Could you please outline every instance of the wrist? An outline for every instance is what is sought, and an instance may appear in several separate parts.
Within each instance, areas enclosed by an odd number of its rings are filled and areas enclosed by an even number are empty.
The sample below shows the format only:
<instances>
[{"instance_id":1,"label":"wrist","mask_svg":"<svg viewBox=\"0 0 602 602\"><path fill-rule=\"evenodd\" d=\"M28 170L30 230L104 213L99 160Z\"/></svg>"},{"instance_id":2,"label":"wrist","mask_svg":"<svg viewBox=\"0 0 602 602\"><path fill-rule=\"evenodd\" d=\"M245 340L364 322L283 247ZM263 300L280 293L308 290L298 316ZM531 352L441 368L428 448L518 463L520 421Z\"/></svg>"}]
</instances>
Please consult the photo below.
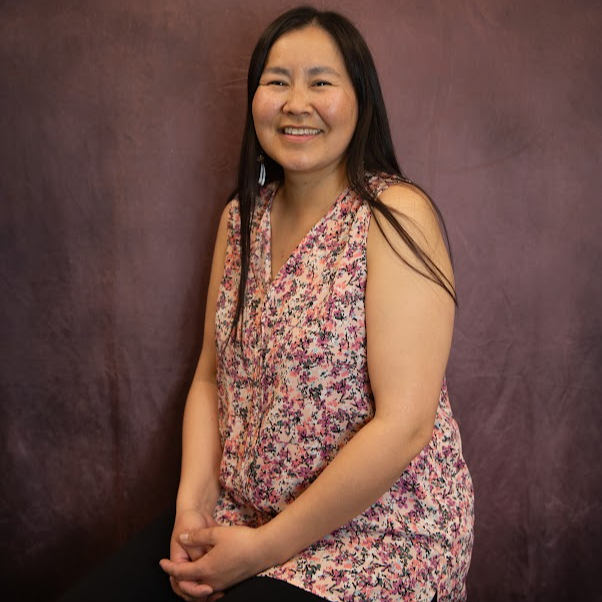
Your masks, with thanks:
<instances>
[{"instance_id":1,"label":"wrist","mask_svg":"<svg viewBox=\"0 0 602 602\"><path fill-rule=\"evenodd\" d=\"M219 491L197 495L193 495L180 489L176 499L176 512L177 514L188 511L192 511L203 514L213 515L219 496Z\"/></svg>"},{"instance_id":2,"label":"wrist","mask_svg":"<svg viewBox=\"0 0 602 602\"><path fill-rule=\"evenodd\" d=\"M259 553L264 562L266 568L276 566L284 563L299 551L290 545L290 541L279 532L278 522L275 518L271 521L256 529L258 540L258 547Z\"/></svg>"}]
</instances>

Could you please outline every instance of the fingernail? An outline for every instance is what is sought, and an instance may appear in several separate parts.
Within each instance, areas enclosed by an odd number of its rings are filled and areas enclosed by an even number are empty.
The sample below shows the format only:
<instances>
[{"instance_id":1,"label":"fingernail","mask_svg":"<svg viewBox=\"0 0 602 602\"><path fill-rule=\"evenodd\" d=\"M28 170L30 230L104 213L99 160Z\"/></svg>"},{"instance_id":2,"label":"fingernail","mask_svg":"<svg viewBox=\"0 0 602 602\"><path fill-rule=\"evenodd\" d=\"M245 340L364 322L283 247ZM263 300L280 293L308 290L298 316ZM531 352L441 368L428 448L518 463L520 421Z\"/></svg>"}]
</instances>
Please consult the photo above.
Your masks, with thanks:
<instances>
[{"instance_id":1,"label":"fingernail","mask_svg":"<svg viewBox=\"0 0 602 602\"><path fill-rule=\"evenodd\" d=\"M181 534L180 535L180 541L185 542L187 542L189 539L189 533L183 533Z\"/></svg>"}]
</instances>

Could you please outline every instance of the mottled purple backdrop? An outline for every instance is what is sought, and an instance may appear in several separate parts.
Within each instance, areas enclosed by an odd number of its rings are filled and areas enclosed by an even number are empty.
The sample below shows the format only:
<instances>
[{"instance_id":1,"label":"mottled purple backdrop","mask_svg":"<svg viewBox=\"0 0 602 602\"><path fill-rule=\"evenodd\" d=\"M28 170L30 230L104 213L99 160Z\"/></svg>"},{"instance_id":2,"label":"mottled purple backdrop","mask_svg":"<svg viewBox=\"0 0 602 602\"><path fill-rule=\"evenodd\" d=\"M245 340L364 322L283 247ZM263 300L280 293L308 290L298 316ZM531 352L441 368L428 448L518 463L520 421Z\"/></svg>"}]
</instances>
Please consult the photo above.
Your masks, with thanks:
<instances>
[{"instance_id":1,"label":"mottled purple backdrop","mask_svg":"<svg viewBox=\"0 0 602 602\"><path fill-rule=\"evenodd\" d=\"M0 0L0 282L2 298L0 506L1 600L50 600L165 507L174 496L179 470L180 424L185 396L200 347L205 294L218 215L233 185L243 117L247 58L261 29L291 1L201 0ZM460 304L448 379L477 494L476 541L469 580L470 602L595 600L602 596L596 583L602 551L601 415L602 305L601 185L602 181L602 6L599 1L539 0L341 0L327 5L349 14L365 33L379 68L400 161L408 174L432 193L446 216L454 251Z\"/></svg>"}]
</instances>

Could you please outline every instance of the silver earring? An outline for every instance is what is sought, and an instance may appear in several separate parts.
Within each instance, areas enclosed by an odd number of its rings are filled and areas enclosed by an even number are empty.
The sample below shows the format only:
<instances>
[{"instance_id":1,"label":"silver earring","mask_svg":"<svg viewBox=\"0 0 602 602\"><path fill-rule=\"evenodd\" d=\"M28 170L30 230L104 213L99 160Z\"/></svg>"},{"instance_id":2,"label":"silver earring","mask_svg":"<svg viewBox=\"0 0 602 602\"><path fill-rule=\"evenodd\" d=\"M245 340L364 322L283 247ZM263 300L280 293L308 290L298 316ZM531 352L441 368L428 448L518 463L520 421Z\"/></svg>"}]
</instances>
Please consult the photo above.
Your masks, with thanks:
<instances>
[{"instance_id":1,"label":"silver earring","mask_svg":"<svg viewBox=\"0 0 602 602\"><path fill-rule=\"evenodd\" d=\"M262 188L265 184L266 180L266 169L264 161L264 157L261 153L257 159L260 164L258 183Z\"/></svg>"}]
</instances>

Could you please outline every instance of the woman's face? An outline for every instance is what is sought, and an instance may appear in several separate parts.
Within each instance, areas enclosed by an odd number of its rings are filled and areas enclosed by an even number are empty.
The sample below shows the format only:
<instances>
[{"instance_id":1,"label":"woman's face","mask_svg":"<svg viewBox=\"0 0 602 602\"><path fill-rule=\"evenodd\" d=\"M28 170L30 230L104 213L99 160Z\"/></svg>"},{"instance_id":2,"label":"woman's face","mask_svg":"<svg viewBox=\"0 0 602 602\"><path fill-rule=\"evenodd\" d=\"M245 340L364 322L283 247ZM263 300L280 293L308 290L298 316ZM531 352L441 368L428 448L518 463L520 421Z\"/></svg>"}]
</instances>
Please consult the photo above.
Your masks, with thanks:
<instances>
[{"instance_id":1,"label":"woman's face","mask_svg":"<svg viewBox=\"0 0 602 602\"><path fill-rule=\"evenodd\" d=\"M253 99L252 110L257 137L265 153L282 166L286 175L291 173L325 175L335 172L344 173L346 151L355 130L358 116L357 100L352 83L337 45L327 32L318 27L310 26L282 35L273 45L268 55L263 73Z\"/></svg>"}]
</instances>

